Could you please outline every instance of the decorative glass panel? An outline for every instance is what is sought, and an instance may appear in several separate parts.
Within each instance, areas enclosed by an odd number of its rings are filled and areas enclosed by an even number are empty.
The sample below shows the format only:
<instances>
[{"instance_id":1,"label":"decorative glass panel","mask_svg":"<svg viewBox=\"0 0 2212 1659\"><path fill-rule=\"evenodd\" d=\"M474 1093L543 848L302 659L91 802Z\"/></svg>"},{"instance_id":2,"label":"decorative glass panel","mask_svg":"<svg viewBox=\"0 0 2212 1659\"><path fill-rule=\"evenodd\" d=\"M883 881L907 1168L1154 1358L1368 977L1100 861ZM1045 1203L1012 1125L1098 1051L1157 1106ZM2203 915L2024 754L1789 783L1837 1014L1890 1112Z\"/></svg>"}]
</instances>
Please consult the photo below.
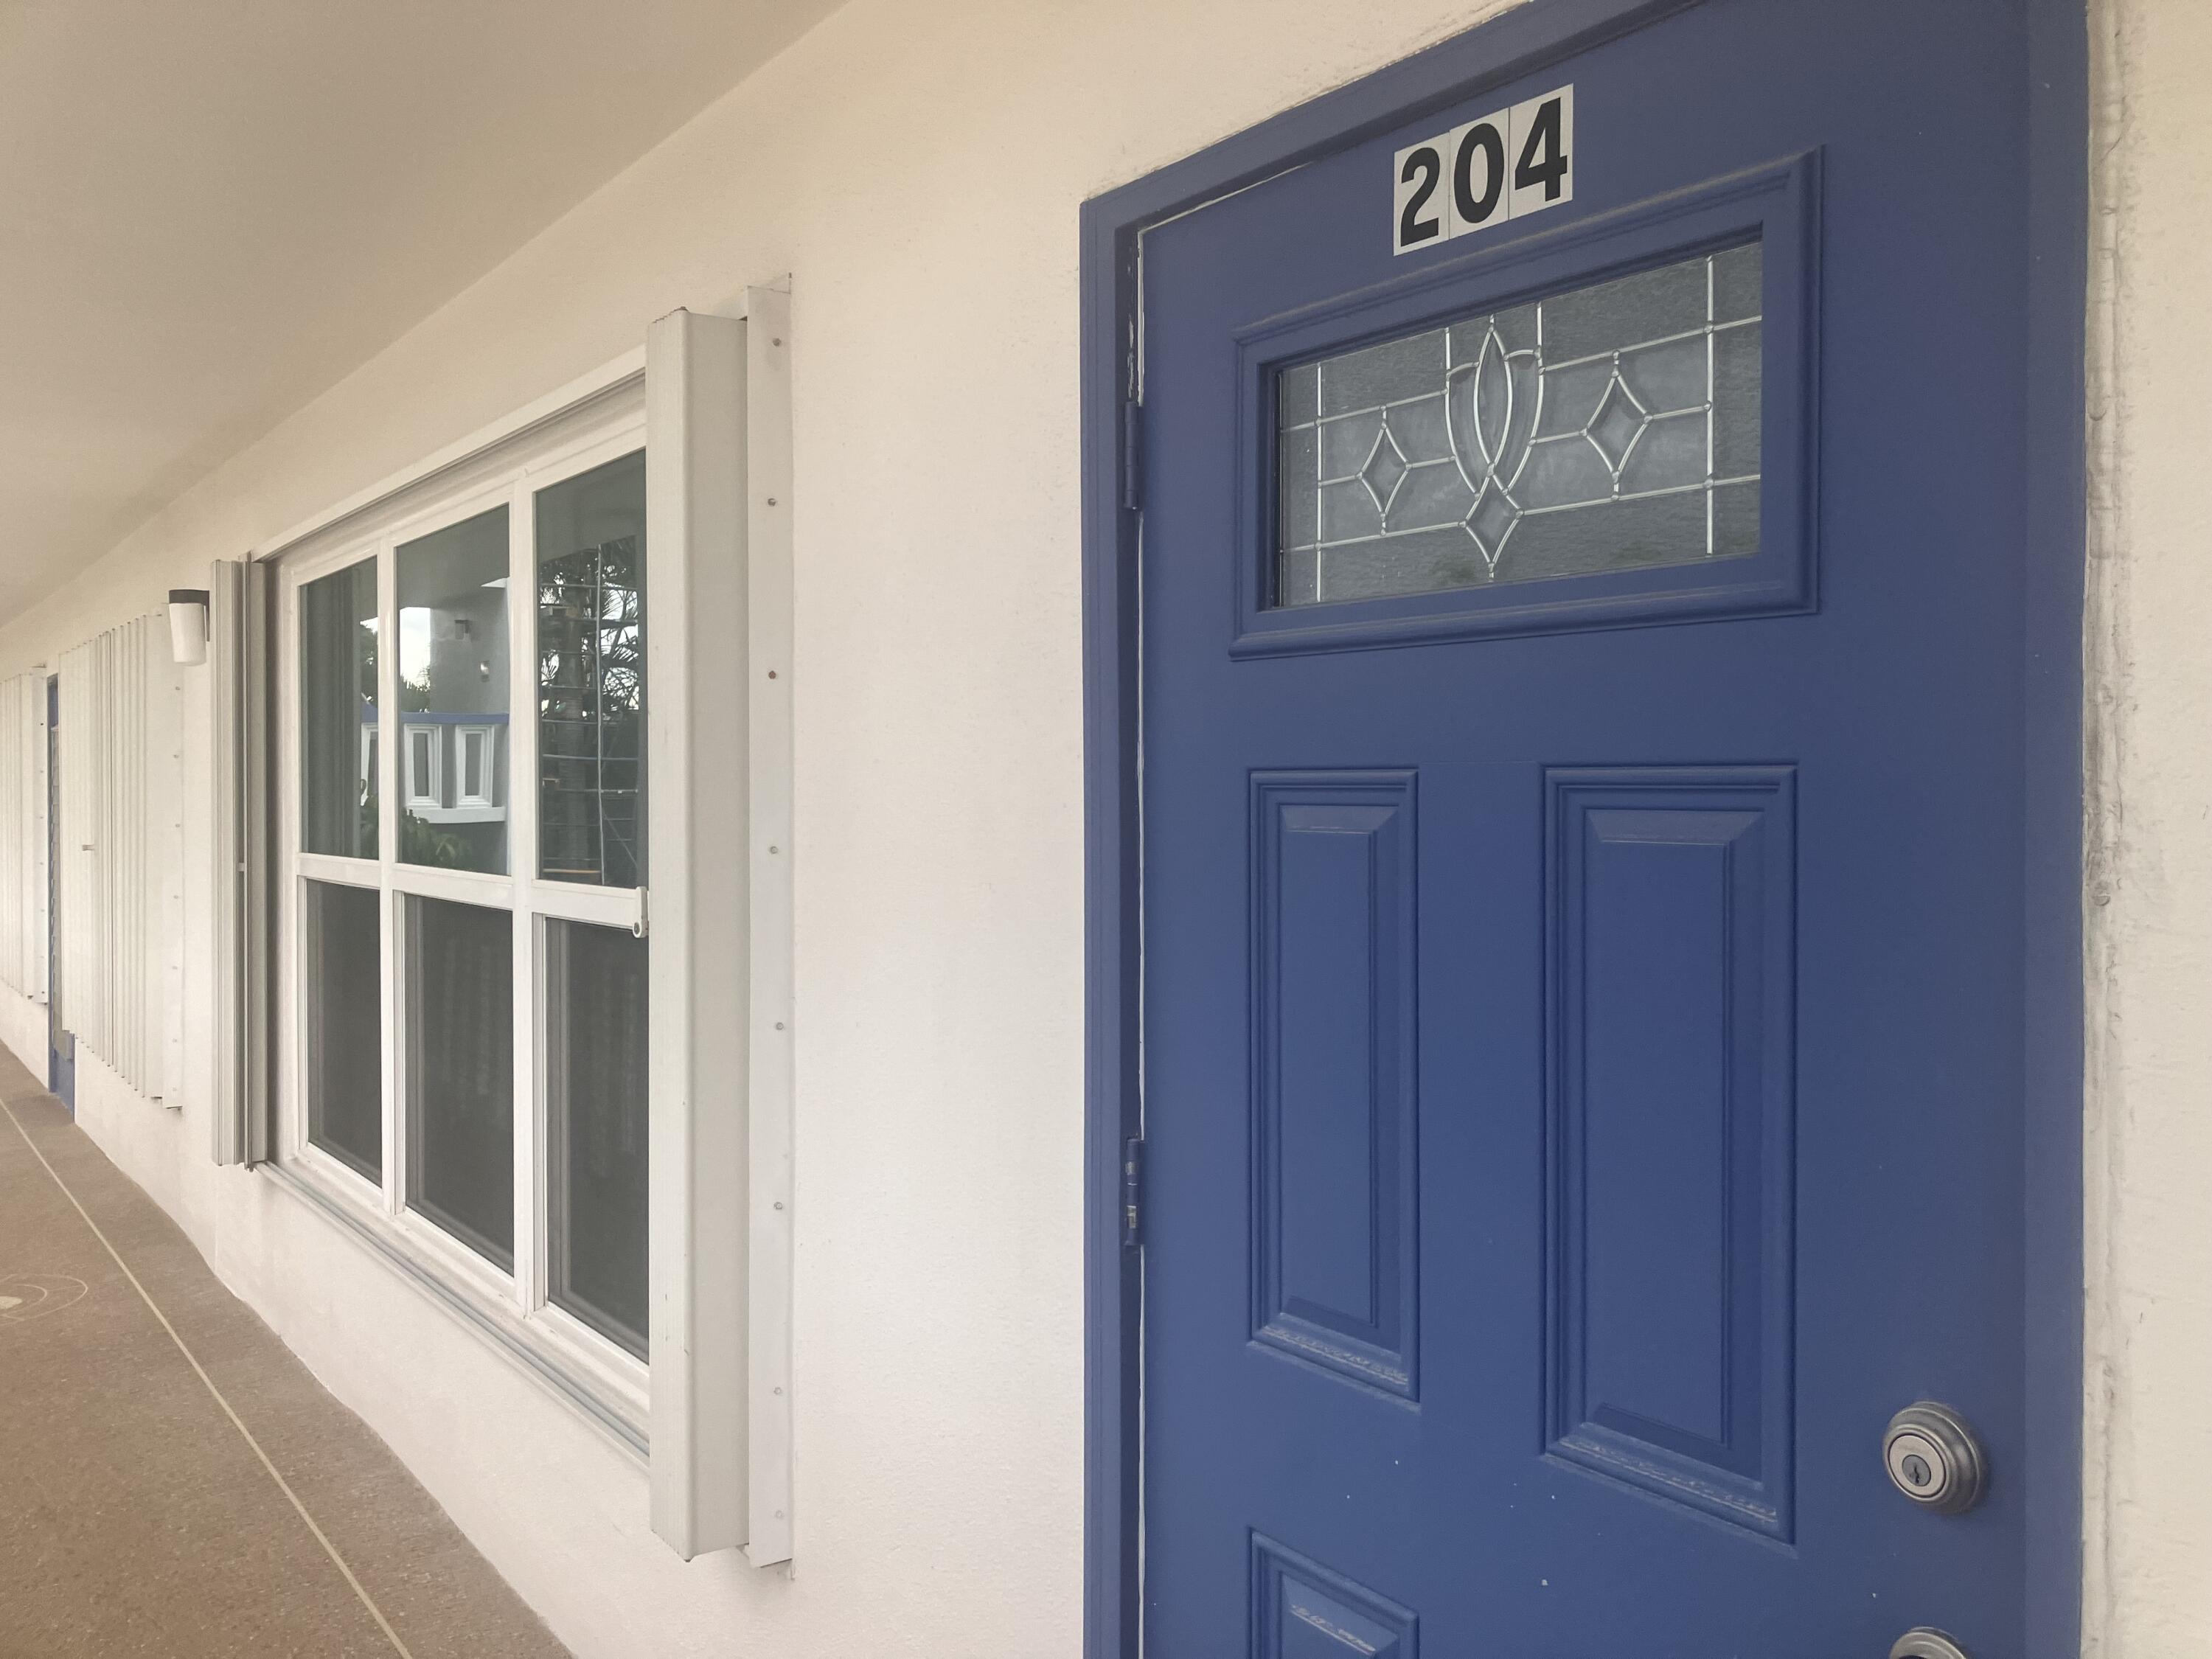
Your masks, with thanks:
<instances>
[{"instance_id":1,"label":"decorative glass panel","mask_svg":"<svg viewBox=\"0 0 2212 1659\"><path fill-rule=\"evenodd\" d=\"M405 733L398 856L403 861L498 873L508 871L505 738L510 688L507 599L509 561L507 508L504 505L398 548L399 700ZM457 728L487 726L494 733L488 805L464 805L458 798Z\"/></svg>"},{"instance_id":2,"label":"decorative glass panel","mask_svg":"<svg viewBox=\"0 0 2212 1659\"><path fill-rule=\"evenodd\" d=\"M645 1353L647 1328L647 1115L648 944L623 930L568 921L547 921L548 1106L551 1300L640 1357Z\"/></svg>"},{"instance_id":3,"label":"decorative glass panel","mask_svg":"<svg viewBox=\"0 0 2212 1659\"><path fill-rule=\"evenodd\" d=\"M380 892L376 889L309 881L304 883L304 1039L308 1140L373 1182L380 1182L382 1165L382 1026L380 981Z\"/></svg>"},{"instance_id":4,"label":"decorative glass panel","mask_svg":"<svg viewBox=\"0 0 2212 1659\"><path fill-rule=\"evenodd\" d=\"M641 450L539 491L536 503L540 769L540 874L550 879L635 888L642 880L644 837L645 593L645 465Z\"/></svg>"},{"instance_id":5,"label":"decorative glass panel","mask_svg":"<svg viewBox=\"0 0 2212 1659\"><path fill-rule=\"evenodd\" d=\"M301 848L310 853L369 859L379 856L375 754L378 641L376 563L372 557L301 587Z\"/></svg>"},{"instance_id":6,"label":"decorative glass panel","mask_svg":"<svg viewBox=\"0 0 2212 1659\"><path fill-rule=\"evenodd\" d=\"M514 1238L514 917L506 911L415 896L409 900L407 940L408 1205L504 1268L512 1268Z\"/></svg>"},{"instance_id":7,"label":"decorative glass panel","mask_svg":"<svg viewBox=\"0 0 2212 1659\"><path fill-rule=\"evenodd\" d=\"M1755 554L1759 541L1761 249L1754 244L1575 289L1281 371L1278 378L1279 605L1297 605L1699 562Z\"/></svg>"}]
</instances>

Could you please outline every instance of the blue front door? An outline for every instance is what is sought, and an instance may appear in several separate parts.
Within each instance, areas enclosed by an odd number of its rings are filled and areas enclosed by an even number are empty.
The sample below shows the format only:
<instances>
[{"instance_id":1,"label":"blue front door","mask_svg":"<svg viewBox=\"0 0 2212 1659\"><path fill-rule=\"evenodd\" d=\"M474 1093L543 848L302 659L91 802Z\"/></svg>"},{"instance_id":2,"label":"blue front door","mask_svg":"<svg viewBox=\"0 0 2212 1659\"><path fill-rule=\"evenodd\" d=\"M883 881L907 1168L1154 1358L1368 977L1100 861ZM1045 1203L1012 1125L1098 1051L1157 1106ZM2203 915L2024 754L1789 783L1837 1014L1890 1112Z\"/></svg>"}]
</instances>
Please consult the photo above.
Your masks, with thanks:
<instances>
[{"instance_id":1,"label":"blue front door","mask_svg":"<svg viewBox=\"0 0 2212 1659\"><path fill-rule=\"evenodd\" d=\"M2026 21L2000 0L1710 0L1218 199L1146 233L1141 264L1143 1082L1146 1162L1143 1441L1145 1651L1161 1659L1364 1654L1431 1659L1879 1658L1910 1627L1941 1626L1980 1659L2018 1655L2023 1631L2022 1038ZM1978 1508L1939 1515L1893 1486L1881 1446L1893 1413L1932 1399L1965 1415L1995 1472Z\"/></svg>"}]
</instances>

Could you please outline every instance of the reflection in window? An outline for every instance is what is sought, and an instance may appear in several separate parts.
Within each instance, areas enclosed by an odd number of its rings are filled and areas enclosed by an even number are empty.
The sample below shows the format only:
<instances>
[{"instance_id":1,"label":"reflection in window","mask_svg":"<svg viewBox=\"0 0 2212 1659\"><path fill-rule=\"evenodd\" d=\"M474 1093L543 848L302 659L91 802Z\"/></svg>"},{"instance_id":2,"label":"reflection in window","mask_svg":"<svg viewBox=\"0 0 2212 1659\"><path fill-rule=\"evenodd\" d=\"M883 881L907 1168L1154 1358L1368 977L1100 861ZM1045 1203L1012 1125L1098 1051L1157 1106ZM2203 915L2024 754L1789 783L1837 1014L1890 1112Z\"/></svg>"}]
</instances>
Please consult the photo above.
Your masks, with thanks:
<instances>
[{"instance_id":1,"label":"reflection in window","mask_svg":"<svg viewBox=\"0 0 2212 1659\"><path fill-rule=\"evenodd\" d=\"M514 917L503 910L417 897L409 899L406 959L408 1205L504 1268L512 1269L514 1256Z\"/></svg>"},{"instance_id":2,"label":"reflection in window","mask_svg":"<svg viewBox=\"0 0 2212 1659\"><path fill-rule=\"evenodd\" d=\"M309 853L370 859L378 857L378 813L376 793L377 588L375 560L371 558L301 586L301 849Z\"/></svg>"},{"instance_id":3,"label":"reflection in window","mask_svg":"<svg viewBox=\"0 0 2212 1659\"><path fill-rule=\"evenodd\" d=\"M304 883L305 963L304 1037L308 1140L373 1182L380 1182L382 1164L382 1093L380 893L376 889L309 881Z\"/></svg>"},{"instance_id":4,"label":"reflection in window","mask_svg":"<svg viewBox=\"0 0 2212 1659\"><path fill-rule=\"evenodd\" d=\"M440 732L434 726L409 722L404 727L405 787L403 797L410 811L434 811L444 805L439 788Z\"/></svg>"},{"instance_id":5,"label":"reflection in window","mask_svg":"<svg viewBox=\"0 0 2212 1659\"><path fill-rule=\"evenodd\" d=\"M536 501L540 873L547 878L632 888L642 880L645 554L645 465L640 451L539 491Z\"/></svg>"},{"instance_id":6,"label":"reflection in window","mask_svg":"<svg viewBox=\"0 0 2212 1659\"><path fill-rule=\"evenodd\" d=\"M551 1300L635 1353L644 1355L647 1329L647 944L625 930L550 920L546 927L547 1075Z\"/></svg>"},{"instance_id":7,"label":"reflection in window","mask_svg":"<svg viewBox=\"0 0 2212 1659\"><path fill-rule=\"evenodd\" d=\"M1278 378L1279 605L1292 605L1682 564L1752 555L1759 548L1762 249L1754 244L1575 289L1281 371Z\"/></svg>"},{"instance_id":8,"label":"reflection in window","mask_svg":"<svg viewBox=\"0 0 2212 1659\"><path fill-rule=\"evenodd\" d=\"M399 701L404 739L398 856L403 861L498 873L508 870L506 775L509 684L507 591L509 555L507 508L504 505L397 548ZM458 731L463 727L489 728L494 735L489 764L478 775L489 786L478 803L464 802L459 796Z\"/></svg>"},{"instance_id":9,"label":"reflection in window","mask_svg":"<svg viewBox=\"0 0 2212 1659\"><path fill-rule=\"evenodd\" d=\"M455 789L456 805L465 806L490 806L490 769L496 740L496 729L489 726L460 726L456 729L459 774Z\"/></svg>"}]
</instances>

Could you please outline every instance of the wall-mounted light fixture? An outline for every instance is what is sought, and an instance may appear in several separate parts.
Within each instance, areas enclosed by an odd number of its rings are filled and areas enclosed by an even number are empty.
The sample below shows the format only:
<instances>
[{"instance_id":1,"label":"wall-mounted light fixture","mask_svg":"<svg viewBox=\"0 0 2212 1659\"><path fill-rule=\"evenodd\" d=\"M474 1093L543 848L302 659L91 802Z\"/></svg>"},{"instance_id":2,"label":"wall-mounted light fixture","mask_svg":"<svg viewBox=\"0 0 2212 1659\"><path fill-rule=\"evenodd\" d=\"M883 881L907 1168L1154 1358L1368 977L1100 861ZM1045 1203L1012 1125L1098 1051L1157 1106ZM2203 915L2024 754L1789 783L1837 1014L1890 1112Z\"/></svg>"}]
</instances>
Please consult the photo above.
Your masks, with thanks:
<instances>
[{"instance_id":1,"label":"wall-mounted light fixture","mask_svg":"<svg viewBox=\"0 0 2212 1659\"><path fill-rule=\"evenodd\" d=\"M210 591L203 589L175 589L169 592L168 608L173 661L179 665L198 665L206 662L209 632Z\"/></svg>"}]
</instances>

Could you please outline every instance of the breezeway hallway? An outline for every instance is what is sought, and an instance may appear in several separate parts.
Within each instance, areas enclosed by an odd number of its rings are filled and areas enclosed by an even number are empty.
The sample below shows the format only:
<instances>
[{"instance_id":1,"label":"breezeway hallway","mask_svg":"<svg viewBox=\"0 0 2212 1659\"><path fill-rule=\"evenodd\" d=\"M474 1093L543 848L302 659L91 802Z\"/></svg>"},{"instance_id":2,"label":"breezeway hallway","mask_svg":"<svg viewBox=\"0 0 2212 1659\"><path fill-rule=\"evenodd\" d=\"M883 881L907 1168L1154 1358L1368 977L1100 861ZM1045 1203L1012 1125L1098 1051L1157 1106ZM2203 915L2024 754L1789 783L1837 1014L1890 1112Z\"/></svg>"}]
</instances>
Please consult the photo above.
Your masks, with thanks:
<instances>
[{"instance_id":1,"label":"breezeway hallway","mask_svg":"<svg viewBox=\"0 0 2212 1659\"><path fill-rule=\"evenodd\" d=\"M271 1654L343 1659L557 1659L566 1652L366 1425L333 1400L257 1316L222 1285L179 1229L73 1125L66 1111L12 1056L0 1051L0 1659L229 1659Z\"/></svg>"},{"instance_id":2,"label":"breezeway hallway","mask_svg":"<svg viewBox=\"0 0 2212 1659\"><path fill-rule=\"evenodd\" d=\"M580 1659L2212 1659L2212 588L2204 476L2212 448L2212 0L0 0L0 1658L572 1651Z\"/></svg>"}]
</instances>

